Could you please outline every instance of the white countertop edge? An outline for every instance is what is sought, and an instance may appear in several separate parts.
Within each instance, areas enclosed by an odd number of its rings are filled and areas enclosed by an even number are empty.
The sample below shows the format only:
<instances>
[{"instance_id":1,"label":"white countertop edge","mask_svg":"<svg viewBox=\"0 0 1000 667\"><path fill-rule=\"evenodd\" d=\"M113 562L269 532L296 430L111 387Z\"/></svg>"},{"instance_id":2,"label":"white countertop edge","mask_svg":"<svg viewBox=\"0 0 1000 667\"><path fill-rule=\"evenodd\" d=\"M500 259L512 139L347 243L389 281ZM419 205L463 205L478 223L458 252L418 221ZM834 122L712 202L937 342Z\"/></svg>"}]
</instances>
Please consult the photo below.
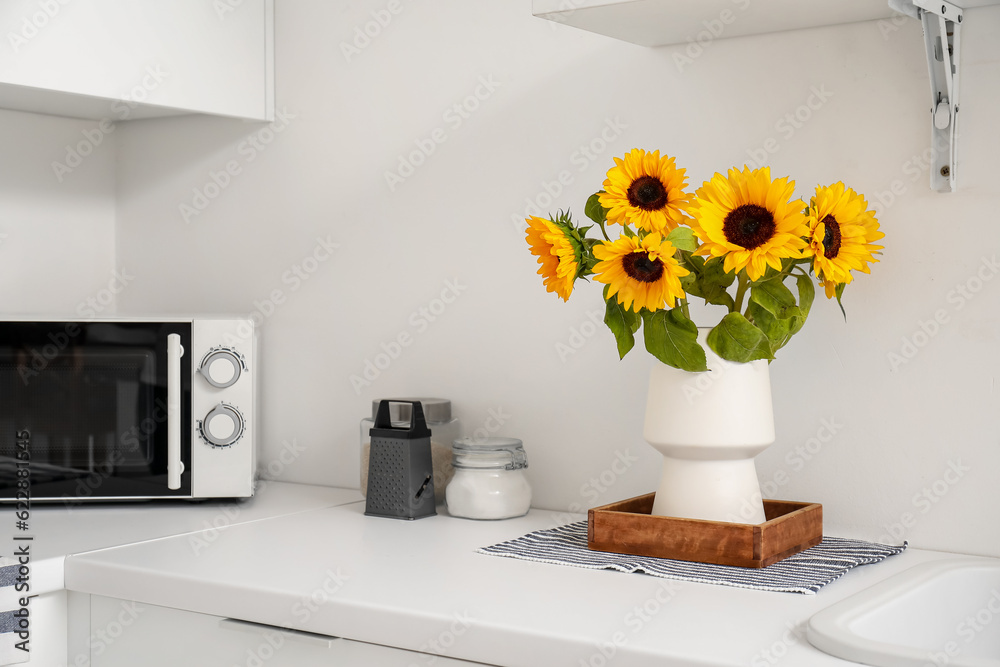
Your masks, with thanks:
<instances>
[{"instance_id":1,"label":"white countertop edge","mask_svg":"<svg viewBox=\"0 0 1000 667\"><path fill-rule=\"evenodd\" d=\"M69 558L65 583L70 590L327 635L488 664L535 667L539 664L579 664L579 659L596 655L615 630L627 630L620 615L635 602L649 599L670 579L537 563L474 553L476 547L509 539L567 518L565 514L532 509L528 517L501 522L467 522L445 516L410 523L363 517L363 502L300 512L282 522L254 522L228 529L207 558L198 558L180 538L163 541L163 548L125 546ZM812 596L684 582L674 604L639 633L620 632L626 639L615 647L615 667L746 664L759 649L785 635L788 624L802 625L813 613L912 565L953 555L910 549L879 564L857 568ZM384 567L400 567L410 577L407 547L427 538L440 539L440 551L420 556L420 564L440 566L420 571L422 580L410 587L400 573L378 582ZM324 575L340 565L354 579L306 613L302 603ZM822 666L850 664L816 651L803 640L787 655L787 663ZM235 571L227 566L242 553L261 553L261 579L245 563ZM436 637L445 637L455 623L461 637L450 646L429 644ZM481 598L467 591L480 580L490 582ZM553 599L551 616L537 614L538 605ZM287 561L295 570L283 577L272 574ZM737 650L724 648L727 641L741 643ZM314 535L298 546L296 536ZM713 639L712 626L726 631ZM430 596L425 607L417 593ZM572 618L582 606L584 618ZM457 616L469 614L464 625Z\"/></svg>"}]
</instances>

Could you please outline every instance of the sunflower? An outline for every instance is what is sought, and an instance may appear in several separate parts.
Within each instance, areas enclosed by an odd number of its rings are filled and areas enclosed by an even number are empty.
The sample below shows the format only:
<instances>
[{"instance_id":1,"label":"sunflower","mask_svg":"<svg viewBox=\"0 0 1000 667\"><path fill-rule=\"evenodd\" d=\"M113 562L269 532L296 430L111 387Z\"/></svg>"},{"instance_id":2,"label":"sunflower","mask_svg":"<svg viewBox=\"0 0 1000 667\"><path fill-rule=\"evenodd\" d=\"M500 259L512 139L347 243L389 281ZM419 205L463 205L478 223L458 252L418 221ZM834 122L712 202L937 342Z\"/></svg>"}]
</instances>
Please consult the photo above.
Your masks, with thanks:
<instances>
[{"instance_id":1,"label":"sunflower","mask_svg":"<svg viewBox=\"0 0 1000 667\"><path fill-rule=\"evenodd\" d=\"M727 177L717 173L696 192L697 197L690 210L694 218L690 225L703 244L695 252L723 258L726 272L739 272L745 268L750 280L756 280L764 274L768 266L781 271L781 258L801 258L806 244L800 237L808 236L809 232L802 210L806 207L801 200L789 201L794 192L794 182L785 177L772 181L768 167L751 171L746 165L743 170L730 169Z\"/></svg>"},{"instance_id":2,"label":"sunflower","mask_svg":"<svg viewBox=\"0 0 1000 667\"><path fill-rule=\"evenodd\" d=\"M563 221L563 216L557 216L558 222L532 216L527 219L526 239L530 247L530 252L538 257L537 261L541 265L537 273L543 276L547 291L554 292L566 302L569 298L581 264L580 249L570 235L570 225Z\"/></svg>"},{"instance_id":3,"label":"sunflower","mask_svg":"<svg viewBox=\"0 0 1000 667\"><path fill-rule=\"evenodd\" d=\"M614 158L616 165L607 172L607 178L604 182L605 191L599 194L600 205L608 209L607 218L609 223L632 224L646 231L664 233L669 232L685 221L684 213L691 201L691 195L685 192L685 169L676 168L672 157L660 157L658 150L651 153L641 149L633 149L624 159Z\"/></svg>"},{"instance_id":4,"label":"sunflower","mask_svg":"<svg viewBox=\"0 0 1000 667\"><path fill-rule=\"evenodd\" d=\"M884 247L872 243L884 237L873 211L867 209L868 204L863 196L839 182L829 186L817 186L815 195L811 200L806 216L810 232L810 245L814 256L813 269L828 298L833 298L838 284L846 284L852 281L851 269L870 273L868 263L880 261L872 255Z\"/></svg>"},{"instance_id":5,"label":"sunflower","mask_svg":"<svg viewBox=\"0 0 1000 667\"><path fill-rule=\"evenodd\" d=\"M673 244L658 233L651 233L643 238L624 236L613 242L608 241L594 246L593 253L600 262L594 267L595 281L610 285L607 298L617 295L618 302L626 308L637 312L642 308L652 311L660 310L665 303L672 308L676 300L685 296L679 278L688 275L688 271L678 264Z\"/></svg>"}]
</instances>

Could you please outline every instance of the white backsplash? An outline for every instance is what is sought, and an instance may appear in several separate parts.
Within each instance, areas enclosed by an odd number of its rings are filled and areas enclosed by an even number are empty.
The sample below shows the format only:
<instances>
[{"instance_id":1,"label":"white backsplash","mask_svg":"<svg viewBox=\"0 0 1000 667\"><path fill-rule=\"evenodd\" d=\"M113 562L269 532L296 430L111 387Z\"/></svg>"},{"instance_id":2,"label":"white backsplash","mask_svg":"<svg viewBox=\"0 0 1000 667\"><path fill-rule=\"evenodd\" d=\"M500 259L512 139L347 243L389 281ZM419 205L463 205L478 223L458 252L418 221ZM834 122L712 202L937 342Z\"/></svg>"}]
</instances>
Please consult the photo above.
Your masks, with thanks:
<instances>
[{"instance_id":1,"label":"white backsplash","mask_svg":"<svg viewBox=\"0 0 1000 667\"><path fill-rule=\"evenodd\" d=\"M1000 534L981 519L984 508L1000 507L996 375L1000 362L1000 281L997 275L1000 134L994 125L1000 103L1000 8L969 10L964 26L961 141L957 194L931 193L923 155L929 143L929 84L918 22L875 22L711 42L692 61L686 48L642 48L532 18L526 3L446 1L425 5L405 4L370 41L351 44L385 2L276 4L277 121L271 126L200 117L134 121L115 131L117 254L109 259L105 237L84 247L94 255L93 279L119 265L136 274L118 304L124 313L232 312L261 319L263 466L282 481L357 486L359 421L377 396L424 395L451 398L468 431L499 423L496 433L524 439L536 507L580 510L653 490L659 477L659 456L641 438L649 357L639 348L619 363L612 336L603 326L599 284L580 284L568 305L545 292L519 222L526 214L570 207L577 216L613 161L633 147L662 150L687 168L691 190L718 170L765 158L777 175L791 175L806 198L816 184L843 180L875 203L886 236L884 260L846 290L847 323L834 302L816 302L807 325L770 366L778 442L757 460L767 496L823 502L828 532L1000 557ZM46 141L46 156L31 153L38 180L65 141ZM67 299L40 284L27 293L58 306ZM105 182L90 190L106 206ZM58 274L75 284L76 268ZM39 207L53 185L38 191Z\"/></svg>"}]
</instances>

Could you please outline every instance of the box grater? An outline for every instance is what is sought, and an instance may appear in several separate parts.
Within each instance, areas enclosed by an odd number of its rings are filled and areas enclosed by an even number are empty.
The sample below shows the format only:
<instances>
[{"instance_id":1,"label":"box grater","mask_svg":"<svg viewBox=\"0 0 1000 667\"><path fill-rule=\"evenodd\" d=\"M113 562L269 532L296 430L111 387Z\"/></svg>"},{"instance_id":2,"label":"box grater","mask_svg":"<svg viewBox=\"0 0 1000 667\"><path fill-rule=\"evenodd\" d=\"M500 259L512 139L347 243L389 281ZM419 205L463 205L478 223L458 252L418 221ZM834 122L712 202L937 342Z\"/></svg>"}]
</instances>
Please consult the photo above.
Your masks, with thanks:
<instances>
[{"instance_id":1,"label":"box grater","mask_svg":"<svg viewBox=\"0 0 1000 667\"><path fill-rule=\"evenodd\" d=\"M393 425L390 416L390 403L402 403L397 401L382 400L379 406L374 426L370 429L371 443L365 515L413 520L436 514L430 441L431 431L426 424L420 401L408 402L412 407L409 424Z\"/></svg>"}]
</instances>

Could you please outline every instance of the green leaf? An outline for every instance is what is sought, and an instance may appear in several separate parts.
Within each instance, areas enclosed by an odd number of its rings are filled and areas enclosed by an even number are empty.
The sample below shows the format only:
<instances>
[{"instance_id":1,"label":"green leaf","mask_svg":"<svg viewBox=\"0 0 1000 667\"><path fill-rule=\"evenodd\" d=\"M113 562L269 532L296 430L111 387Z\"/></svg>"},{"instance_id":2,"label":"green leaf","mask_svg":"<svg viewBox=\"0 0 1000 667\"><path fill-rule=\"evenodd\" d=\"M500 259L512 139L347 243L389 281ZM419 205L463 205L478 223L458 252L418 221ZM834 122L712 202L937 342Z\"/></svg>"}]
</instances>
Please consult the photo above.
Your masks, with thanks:
<instances>
[{"instance_id":1,"label":"green leaf","mask_svg":"<svg viewBox=\"0 0 1000 667\"><path fill-rule=\"evenodd\" d=\"M748 305L747 312L754 325L764 333L769 342L772 356L788 342L797 330L795 326L802 318L794 317L786 319L778 319L758 304L751 301Z\"/></svg>"},{"instance_id":2,"label":"green leaf","mask_svg":"<svg viewBox=\"0 0 1000 667\"><path fill-rule=\"evenodd\" d=\"M846 286L846 283L841 283L836 286L835 291L835 295L845 320L847 319L845 310L842 303L842 297L844 290Z\"/></svg>"},{"instance_id":3,"label":"green leaf","mask_svg":"<svg viewBox=\"0 0 1000 667\"><path fill-rule=\"evenodd\" d=\"M676 248L687 251L692 252L696 250L698 246L697 238L692 229L685 227L677 227L668 234L666 238Z\"/></svg>"},{"instance_id":4,"label":"green leaf","mask_svg":"<svg viewBox=\"0 0 1000 667\"><path fill-rule=\"evenodd\" d=\"M800 315L791 317L790 335L793 335L802 329L810 311L815 295L815 287L812 279L806 272L796 275L799 297L799 305Z\"/></svg>"},{"instance_id":5,"label":"green leaf","mask_svg":"<svg viewBox=\"0 0 1000 667\"><path fill-rule=\"evenodd\" d=\"M707 261L700 256L690 255L684 259L684 265L691 273L681 279L682 286L687 293L704 299L706 303L725 306L730 309L734 308L735 303L732 297L728 294L727 289L735 280L736 274L725 272L723 261L715 258Z\"/></svg>"},{"instance_id":6,"label":"green leaf","mask_svg":"<svg viewBox=\"0 0 1000 667\"><path fill-rule=\"evenodd\" d=\"M803 318L807 317L810 311L815 295L815 288L812 278L806 273L796 275L796 278L799 296L799 308L802 313Z\"/></svg>"},{"instance_id":7,"label":"green leaf","mask_svg":"<svg viewBox=\"0 0 1000 667\"><path fill-rule=\"evenodd\" d=\"M793 316L798 316L802 314L796 305L795 297L785 285L780 277L769 280L757 282L751 285L750 296L750 301L757 304L779 319L787 319Z\"/></svg>"},{"instance_id":8,"label":"green leaf","mask_svg":"<svg viewBox=\"0 0 1000 667\"><path fill-rule=\"evenodd\" d=\"M731 361L743 363L759 359L773 359L769 340L762 330L753 325L741 314L737 312L731 312L725 316L715 328L708 334L707 341L711 349L722 358Z\"/></svg>"},{"instance_id":9,"label":"green leaf","mask_svg":"<svg viewBox=\"0 0 1000 667\"><path fill-rule=\"evenodd\" d=\"M644 309L642 313L644 338L646 349L664 364L683 370L695 372L707 370L705 350L697 343L698 327L682 313L681 307L668 310L661 310L650 312Z\"/></svg>"},{"instance_id":10,"label":"green leaf","mask_svg":"<svg viewBox=\"0 0 1000 667\"><path fill-rule=\"evenodd\" d=\"M607 210L600 204L599 200L600 192L590 196L585 206L585 215L596 223L600 224L604 223L607 217Z\"/></svg>"},{"instance_id":11,"label":"green leaf","mask_svg":"<svg viewBox=\"0 0 1000 667\"><path fill-rule=\"evenodd\" d=\"M604 321L615 337L620 358L624 357L634 346L634 332L638 330L641 322L639 314L624 308L619 302L617 296L608 297L609 286L605 286L604 291L606 302L606 313Z\"/></svg>"}]
</instances>

